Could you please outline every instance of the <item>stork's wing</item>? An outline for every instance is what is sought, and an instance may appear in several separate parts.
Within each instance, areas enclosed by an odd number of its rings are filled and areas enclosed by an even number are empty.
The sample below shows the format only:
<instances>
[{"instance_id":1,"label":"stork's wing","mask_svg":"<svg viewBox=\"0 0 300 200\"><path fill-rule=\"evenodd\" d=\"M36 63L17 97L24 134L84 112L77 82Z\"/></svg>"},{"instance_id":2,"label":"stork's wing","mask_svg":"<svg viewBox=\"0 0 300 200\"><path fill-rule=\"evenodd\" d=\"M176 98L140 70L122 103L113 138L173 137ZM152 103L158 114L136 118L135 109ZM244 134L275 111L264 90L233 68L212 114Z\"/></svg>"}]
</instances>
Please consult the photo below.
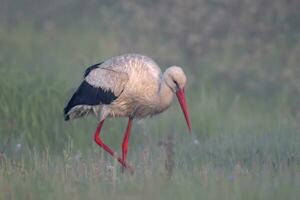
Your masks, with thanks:
<instances>
[{"instance_id":1,"label":"stork's wing","mask_svg":"<svg viewBox=\"0 0 300 200\"><path fill-rule=\"evenodd\" d=\"M89 67L85 72L83 81L70 100L64 110L65 119L68 120L70 115L73 111L77 113L73 116L79 117L89 112L92 108L92 106L103 104L109 104L116 99L122 92L128 80L128 76L127 73L119 72L109 68L101 68L101 63L94 65Z\"/></svg>"},{"instance_id":2,"label":"stork's wing","mask_svg":"<svg viewBox=\"0 0 300 200\"><path fill-rule=\"evenodd\" d=\"M125 85L129 79L128 73L121 71L120 72L120 68L112 67L101 67L101 65L97 68L92 69L88 74L86 70L86 72L85 81L92 86L96 88L100 88L106 91L110 90L112 92L117 96L119 96L123 90Z\"/></svg>"}]
</instances>

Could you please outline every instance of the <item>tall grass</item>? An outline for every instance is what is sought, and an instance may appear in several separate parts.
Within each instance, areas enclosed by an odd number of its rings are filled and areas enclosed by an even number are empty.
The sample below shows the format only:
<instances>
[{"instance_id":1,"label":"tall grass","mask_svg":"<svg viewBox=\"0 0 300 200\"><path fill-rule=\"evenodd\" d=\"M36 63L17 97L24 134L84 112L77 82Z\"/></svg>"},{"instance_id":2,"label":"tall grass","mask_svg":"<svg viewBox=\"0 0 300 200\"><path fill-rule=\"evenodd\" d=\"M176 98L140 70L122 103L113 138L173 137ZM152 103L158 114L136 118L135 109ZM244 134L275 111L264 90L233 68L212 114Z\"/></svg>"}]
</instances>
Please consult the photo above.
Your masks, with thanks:
<instances>
[{"instance_id":1,"label":"tall grass","mask_svg":"<svg viewBox=\"0 0 300 200\"><path fill-rule=\"evenodd\" d=\"M249 134L242 136L232 136L222 133L217 137L196 143L188 139L180 140L176 137L172 140L174 155L172 159L173 169L170 175L165 164L168 154L165 153L164 148L153 140L141 146L133 142L130 147L129 159L135 167L135 174L131 175L128 173L122 174L119 165L104 154L95 146L85 153L81 153L73 146L72 139L61 154L51 154L48 149L40 150L17 151L9 157L5 155L1 157L0 180L0 193L2 199L41 199L80 199L84 198L91 199L99 198L104 199L154 199L180 199L184 198L195 199L201 198L216 199L280 199L284 198L297 199L299 192L299 169L300 159L299 134L295 132L286 132L288 137L279 132L261 133L258 137L254 134ZM164 136L161 140L171 143Z\"/></svg>"}]
</instances>

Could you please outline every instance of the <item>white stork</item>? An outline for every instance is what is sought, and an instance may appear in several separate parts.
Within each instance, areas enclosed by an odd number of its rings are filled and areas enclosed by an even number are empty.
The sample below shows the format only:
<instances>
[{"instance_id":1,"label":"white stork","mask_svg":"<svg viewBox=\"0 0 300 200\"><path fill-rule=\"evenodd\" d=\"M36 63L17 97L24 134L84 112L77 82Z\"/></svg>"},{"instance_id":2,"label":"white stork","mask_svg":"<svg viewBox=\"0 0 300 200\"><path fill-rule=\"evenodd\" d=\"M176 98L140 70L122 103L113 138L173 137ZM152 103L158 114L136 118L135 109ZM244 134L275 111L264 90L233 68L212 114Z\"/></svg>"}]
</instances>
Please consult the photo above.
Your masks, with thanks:
<instances>
[{"instance_id":1,"label":"white stork","mask_svg":"<svg viewBox=\"0 0 300 200\"><path fill-rule=\"evenodd\" d=\"M86 69L83 81L70 100L64 110L65 121L87 115L92 112L96 114L100 113L100 121L98 126L94 135L94 139L96 143L115 158L116 153L101 140L100 133L104 122L107 117L127 117L129 118L122 145L122 157L117 158L123 167L133 171L126 161L126 157L130 132L133 118L141 118L161 113L170 106L173 98L173 93L176 94L182 109L189 130L191 130L184 90L187 78L181 67L175 66L171 66L162 74L161 70L155 62L150 58L146 56L138 54L127 54L114 57L104 62L93 65Z\"/></svg>"}]
</instances>

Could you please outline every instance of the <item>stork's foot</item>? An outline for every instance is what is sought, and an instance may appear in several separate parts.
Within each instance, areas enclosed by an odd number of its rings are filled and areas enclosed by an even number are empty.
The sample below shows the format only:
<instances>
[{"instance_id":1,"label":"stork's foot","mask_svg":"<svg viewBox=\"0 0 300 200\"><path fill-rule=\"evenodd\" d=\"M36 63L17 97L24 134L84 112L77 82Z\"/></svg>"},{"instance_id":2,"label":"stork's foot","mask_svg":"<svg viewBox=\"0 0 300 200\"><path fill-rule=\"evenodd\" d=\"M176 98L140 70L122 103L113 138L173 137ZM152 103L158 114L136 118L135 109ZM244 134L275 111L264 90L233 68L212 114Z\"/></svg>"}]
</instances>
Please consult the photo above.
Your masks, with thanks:
<instances>
[{"instance_id":1,"label":"stork's foot","mask_svg":"<svg viewBox=\"0 0 300 200\"><path fill-rule=\"evenodd\" d=\"M126 170L132 175L134 174L134 171L132 166L128 166L127 164L127 167L121 166L121 173L124 174Z\"/></svg>"},{"instance_id":2,"label":"stork's foot","mask_svg":"<svg viewBox=\"0 0 300 200\"><path fill-rule=\"evenodd\" d=\"M132 176L134 174L134 170L132 166L130 165L125 161L121 158L119 156L118 160L121 164L122 165L121 168L121 172L124 173L126 169Z\"/></svg>"},{"instance_id":3,"label":"stork's foot","mask_svg":"<svg viewBox=\"0 0 300 200\"><path fill-rule=\"evenodd\" d=\"M131 166L127 167L121 166L121 173L124 174L126 170L132 175L134 174L134 170L133 169Z\"/></svg>"}]
</instances>

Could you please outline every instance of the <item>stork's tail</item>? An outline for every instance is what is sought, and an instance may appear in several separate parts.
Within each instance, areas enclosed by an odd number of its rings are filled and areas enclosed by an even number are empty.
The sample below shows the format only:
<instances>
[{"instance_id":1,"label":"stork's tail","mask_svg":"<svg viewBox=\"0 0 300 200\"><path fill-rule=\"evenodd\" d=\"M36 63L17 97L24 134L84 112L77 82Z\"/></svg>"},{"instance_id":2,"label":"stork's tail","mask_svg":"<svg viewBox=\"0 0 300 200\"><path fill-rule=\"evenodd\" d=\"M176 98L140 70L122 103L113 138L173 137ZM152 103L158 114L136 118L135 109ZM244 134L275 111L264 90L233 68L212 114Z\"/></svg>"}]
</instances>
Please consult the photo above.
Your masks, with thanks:
<instances>
[{"instance_id":1,"label":"stork's tail","mask_svg":"<svg viewBox=\"0 0 300 200\"><path fill-rule=\"evenodd\" d=\"M77 105L68 110L68 105L64 110L64 117L65 121L67 121L71 119L73 119L81 117L86 116L92 112L96 114L98 112L99 108L98 108L99 106L80 105L79 105Z\"/></svg>"},{"instance_id":2,"label":"stork's tail","mask_svg":"<svg viewBox=\"0 0 300 200\"><path fill-rule=\"evenodd\" d=\"M67 105L64 109L64 116L66 121L72 119L87 115L88 114L92 111L95 113L99 112L100 106L103 104L109 104L117 98L117 97L111 90L107 90L100 87L95 87L91 85L87 82L83 81L70 100Z\"/></svg>"},{"instance_id":3,"label":"stork's tail","mask_svg":"<svg viewBox=\"0 0 300 200\"><path fill-rule=\"evenodd\" d=\"M83 83L81 85L73 95L69 101L64 109L64 117L65 121L66 121L88 115L92 109L92 106L90 105L86 105L85 101L85 97L82 92Z\"/></svg>"},{"instance_id":4,"label":"stork's tail","mask_svg":"<svg viewBox=\"0 0 300 200\"><path fill-rule=\"evenodd\" d=\"M64 109L64 117L65 121L67 121L71 119L74 119L74 115L79 117L78 114L74 114L77 112L74 112L74 111L79 109L75 109L76 105L75 106L76 99L75 101L76 95L75 97L76 92L72 97L70 101L69 101L67 105Z\"/></svg>"},{"instance_id":5,"label":"stork's tail","mask_svg":"<svg viewBox=\"0 0 300 200\"><path fill-rule=\"evenodd\" d=\"M75 93L70 100L67 105L64 109L64 117L65 121L71 120L74 119L81 117L87 116L88 114L93 113L96 115L100 112L101 105L91 105L79 104L80 96L77 95L77 93Z\"/></svg>"}]
</instances>

